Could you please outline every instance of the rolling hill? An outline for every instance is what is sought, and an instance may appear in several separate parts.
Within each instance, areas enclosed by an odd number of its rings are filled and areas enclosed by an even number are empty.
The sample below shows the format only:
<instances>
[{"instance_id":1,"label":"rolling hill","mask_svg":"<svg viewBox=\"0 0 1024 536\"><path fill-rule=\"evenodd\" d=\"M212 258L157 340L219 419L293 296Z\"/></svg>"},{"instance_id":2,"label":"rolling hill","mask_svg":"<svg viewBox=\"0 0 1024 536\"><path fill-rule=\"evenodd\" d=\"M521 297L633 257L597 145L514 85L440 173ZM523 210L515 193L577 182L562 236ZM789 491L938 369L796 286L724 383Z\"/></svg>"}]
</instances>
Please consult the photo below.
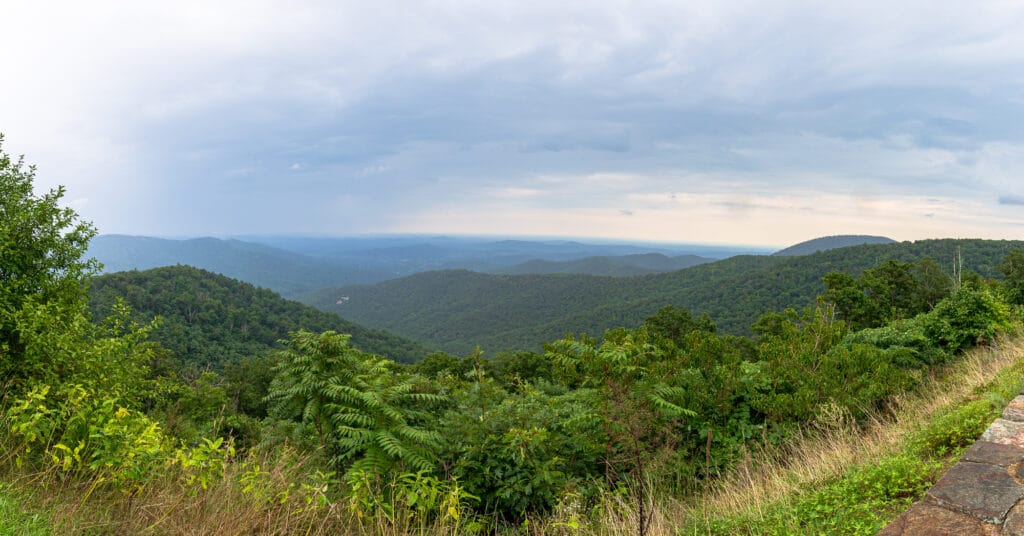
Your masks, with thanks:
<instances>
[{"instance_id":1,"label":"rolling hill","mask_svg":"<svg viewBox=\"0 0 1024 536\"><path fill-rule=\"evenodd\" d=\"M825 251L838 248L867 244L886 244L896 242L888 237L864 235L839 235L818 238L799 243L774 253L777 256L796 256L807 255L821 251Z\"/></svg>"},{"instance_id":2,"label":"rolling hill","mask_svg":"<svg viewBox=\"0 0 1024 536\"><path fill-rule=\"evenodd\" d=\"M276 291L285 295L338 285L381 281L387 277L374 277L372 272L264 245L236 240L223 240L215 238L203 238L176 240L139 236L113 235L100 235L92 240L87 255L96 258L103 263L105 273L147 269L165 266L182 265L194 266Z\"/></svg>"},{"instance_id":3,"label":"rolling hill","mask_svg":"<svg viewBox=\"0 0 1024 536\"><path fill-rule=\"evenodd\" d=\"M607 277L584 275L498 275L459 271L428 272L372 285L335 288L302 295L297 299L365 325L381 328L456 353L466 353L478 345L486 350L538 349L540 345L574 331L597 335L612 327L636 325L665 305L683 306L697 314L709 313L724 333L749 334L751 324L766 311L811 305L824 288L820 278L832 270L856 273L889 259L911 262L929 256L949 268L959 248L966 267L990 278L996 275L994 266L1013 248L1024 248L1022 241L958 240L947 239L844 247L802 256L738 256L673 272L630 277Z\"/></svg>"},{"instance_id":4,"label":"rolling hill","mask_svg":"<svg viewBox=\"0 0 1024 536\"><path fill-rule=\"evenodd\" d=\"M102 235L93 239L87 254L103 263L105 273L178 265L193 266L274 290L287 297L328 287L373 283L426 271L448 269L468 269L485 272L533 273L537 271L630 275L677 269L704 259L720 258L754 249L739 247L699 245L590 244L564 240L500 240L476 238L403 236L366 238L328 238L248 237L244 240L209 238L178 240L140 236Z\"/></svg>"},{"instance_id":5,"label":"rolling hill","mask_svg":"<svg viewBox=\"0 0 1024 536\"><path fill-rule=\"evenodd\" d=\"M352 334L351 345L362 350L389 357L400 362L414 362L425 356L429 351L419 344L377 329L368 329L329 313L284 299L274 292L203 270L181 265L140 271L119 272L95 277L91 287L90 307L96 319L106 316L117 298L121 297L131 307L136 321L147 322L159 314L164 321L151 338L171 350L183 361L202 367L218 367L245 358L264 355L291 332L300 329L315 331L331 330Z\"/></svg>"},{"instance_id":6,"label":"rolling hill","mask_svg":"<svg viewBox=\"0 0 1024 536\"><path fill-rule=\"evenodd\" d=\"M714 261L715 259L693 255L683 255L670 257L660 253L647 253L616 256L597 256L567 261L554 261L535 259L514 266L488 271L494 273L515 275L532 274L582 274L616 276L629 276L672 271Z\"/></svg>"}]
</instances>

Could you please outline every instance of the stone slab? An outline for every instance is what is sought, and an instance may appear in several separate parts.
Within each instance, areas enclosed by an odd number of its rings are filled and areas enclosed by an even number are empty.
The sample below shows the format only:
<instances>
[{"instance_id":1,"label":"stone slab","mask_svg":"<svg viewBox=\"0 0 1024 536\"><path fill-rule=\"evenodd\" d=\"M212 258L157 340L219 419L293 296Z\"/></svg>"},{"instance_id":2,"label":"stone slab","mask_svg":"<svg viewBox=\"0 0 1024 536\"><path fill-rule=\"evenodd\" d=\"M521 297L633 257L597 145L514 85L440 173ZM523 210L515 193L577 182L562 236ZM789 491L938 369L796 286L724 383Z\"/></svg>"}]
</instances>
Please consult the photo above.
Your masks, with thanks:
<instances>
[{"instance_id":1,"label":"stone slab","mask_svg":"<svg viewBox=\"0 0 1024 536\"><path fill-rule=\"evenodd\" d=\"M995 530L996 526L987 524L971 516L943 508L937 505L926 502L919 502L914 504L899 517L877 533L877 536L965 536L998 534Z\"/></svg>"},{"instance_id":2,"label":"stone slab","mask_svg":"<svg viewBox=\"0 0 1024 536\"><path fill-rule=\"evenodd\" d=\"M1013 507L1007 515L1006 520L1002 528L1002 536L1024 536L1024 501L1020 501Z\"/></svg>"},{"instance_id":3,"label":"stone slab","mask_svg":"<svg viewBox=\"0 0 1024 536\"><path fill-rule=\"evenodd\" d=\"M1008 420L1018 422L1024 422L1024 395L1015 397L1007 406L1002 413L1002 418Z\"/></svg>"},{"instance_id":4,"label":"stone slab","mask_svg":"<svg viewBox=\"0 0 1024 536\"><path fill-rule=\"evenodd\" d=\"M1024 448L1024 423L1000 418L995 420L982 435L981 440Z\"/></svg>"},{"instance_id":5,"label":"stone slab","mask_svg":"<svg viewBox=\"0 0 1024 536\"><path fill-rule=\"evenodd\" d=\"M972 462L961 462L954 465L928 492L928 496L941 506L970 515L988 523L1002 523L1008 512L1024 495L1024 491L1004 467Z\"/></svg>"},{"instance_id":6,"label":"stone slab","mask_svg":"<svg viewBox=\"0 0 1024 536\"><path fill-rule=\"evenodd\" d=\"M1024 461L1024 448L1017 446L979 440L964 453L961 460L970 462L985 463L1006 467Z\"/></svg>"}]
</instances>

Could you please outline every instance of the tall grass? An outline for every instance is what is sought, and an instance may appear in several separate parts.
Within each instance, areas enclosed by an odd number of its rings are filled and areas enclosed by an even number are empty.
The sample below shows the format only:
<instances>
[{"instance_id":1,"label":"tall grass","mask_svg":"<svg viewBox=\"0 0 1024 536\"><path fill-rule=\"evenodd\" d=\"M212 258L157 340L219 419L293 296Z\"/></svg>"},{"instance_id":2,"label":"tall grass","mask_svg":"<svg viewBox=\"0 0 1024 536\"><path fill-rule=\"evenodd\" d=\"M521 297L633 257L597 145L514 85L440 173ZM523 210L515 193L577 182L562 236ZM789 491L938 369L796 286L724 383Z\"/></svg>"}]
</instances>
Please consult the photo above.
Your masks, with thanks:
<instances>
[{"instance_id":1,"label":"tall grass","mask_svg":"<svg viewBox=\"0 0 1024 536\"><path fill-rule=\"evenodd\" d=\"M7 536L47 536L51 534L48 521L40 512L26 512L25 508L16 491L12 490L10 486L0 484L0 535Z\"/></svg>"},{"instance_id":2,"label":"tall grass","mask_svg":"<svg viewBox=\"0 0 1024 536\"><path fill-rule=\"evenodd\" d=\"M847 425L819 428L796 438L783 448L759 453L738 466L731 474L716 483L712 489L687 509L704 517L756 510L757 506L775 501L804 489L809 485L839 476L851 467L898 452L913 434L944 409L961 405L980 396L979 390L992 383L999 372L1013 365L1019 365L1024 357L1024 339L1001 340L999 345L973 350L952 365L936 370L919 390L892 398L885 413L872 415L865 427Z\"/></svg>"},{"instance_id":3,"label":"tall grass","mask_svg":"<svg viewBox=\"0 0 1024 536\"><path fill-rule=\"evenodd\" d=\"M54 534L69 535L253 535L268 534L335 535L339 534L370 535L455 534L465 532L468 512L447 510L443 515L427 516L399 504L390 510L370 509L345 499L340 483L317 470L318 464L287 447L272 455L253 456L229 464L222 478L213 481L204 489L172 471L132 492L117 491L93 480L62 477L60 472L52 468L30 473L9 463L0 467L0 481L10 482L12 488L22 489L27 497L20 506L40 513L24 519L36 519L41 530L49 526ZM7 519L19 520L5 513L4 491L0 488L0 529L7 529L2 523ZM0 535L38 533L0 530Z\"/></svg>"}]
</instances>

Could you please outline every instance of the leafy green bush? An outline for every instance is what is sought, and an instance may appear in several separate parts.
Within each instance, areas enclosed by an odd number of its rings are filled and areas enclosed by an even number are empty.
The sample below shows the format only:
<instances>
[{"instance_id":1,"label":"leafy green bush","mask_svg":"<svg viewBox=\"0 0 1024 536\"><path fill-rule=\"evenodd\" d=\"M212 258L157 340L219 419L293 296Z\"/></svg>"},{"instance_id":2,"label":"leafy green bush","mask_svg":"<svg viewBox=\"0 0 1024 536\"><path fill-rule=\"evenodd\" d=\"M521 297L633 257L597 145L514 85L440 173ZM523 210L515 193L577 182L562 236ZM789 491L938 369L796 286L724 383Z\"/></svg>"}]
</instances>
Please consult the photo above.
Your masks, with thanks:
<instances>
[{"instance_id":1,"label":"leafy green bush","mask_svg":"<svg viewBox=\"0 0 1024 536\"><path fill-rule=\"evenodd\" d=\"M403 526L421 533L427 533L431 523L439 523L448 527L453 534L474 534L483 528L481 523L475 519L471 504L477 502L478 498L467 492L457 478L443 480L425 471L392 475L388 481L382 481L377 475L358 470L349 472L347 480L348 485L346 501L349 510L359 519L378 519L386 526ZM382 527L378 524L373 528L379 532Z\"/></svg>"},{"instance_id":2,"label":"leafy green bush","mask_svg":"<svg viewBox=\"0 0 1024 536\"><path fill-rule=\"evenodd\" d=\"M866 344L886 351L891 355L890 362L901 367L917 367L936 364L947 360L950 354L941 348L934 340L929 337L927 332L929 317L925 315L919 315L913 318L895 321L883 327L866 329L850 333L843 341L844 345Z\"/></svg>"},{"instance_id":3,"label":"leafy green bush","mask_svg":"<svg viewBox=\"0 0 1024 536\"><path fill-rule=\"evenodd\" d=\"M987 289L970 287L966 285L939 303L929 315L925 327L926 336L948 352L956 352L977 344L993 340L996 334L1009 328L1009 308Z\"/></svg>"},{"instance_id":4,"label":"leafy green bush","mask_svg":"<svg viewBox=\"0 0 1024 536\"><path fill-rule=\"evenodd\" d=\"M479 498L478 509L509 520L521 519L525 514L548 511L569 487L580 485L600 471L603 437L598 425L598 417L592 408L593 393L578 390L566 395L552 396L528 385L519 394L509 395L495 386L489 377L463 387L455 394L456 408L446 413L438 427L447 432L443 461L469 492Z\"/></svg>"},{"instance_id":5,"label":"leafy green bush","mask_svg":"<svg viewBox=\"0 0 1024 536\"><path fill-rule=\"evenodd\" d=\"M119 405L116 400L75 384L64 384L53 390L48 386L39 386L23 396L12 400L1 422L8 430L7 442L17 445L14 459L19 466L28 464L38 470L55 472L67 477L82 476L125 492L139 491L149 483L163 476L174 465L179 465L187 484L199 483L204 490L210 482L222 477L224 465L234 450L222 438L206 439L194 447L175 447L173 441L164 434L161 425L140 412Z\"/></svg>"},{"instance_id":6,"label":"leafy green bush","mask_svg":"<svg viewBox=\"0 0 1024 536\"><path fill-rule=\"evenodd\" d=\"M293 334L287 350L280 352L267 399L271 404L271 415L299 422L315 431L319 445L340 470L354 470L383 475L389 471L409 469L433 470L440 441L439 433L422 426L431 416L425 409L443 402L444 396L429 392L419 376L403 373L394 362L349 347L349 336L328 331L320 334L300 331Z\"/></svg>"}]
</instances>

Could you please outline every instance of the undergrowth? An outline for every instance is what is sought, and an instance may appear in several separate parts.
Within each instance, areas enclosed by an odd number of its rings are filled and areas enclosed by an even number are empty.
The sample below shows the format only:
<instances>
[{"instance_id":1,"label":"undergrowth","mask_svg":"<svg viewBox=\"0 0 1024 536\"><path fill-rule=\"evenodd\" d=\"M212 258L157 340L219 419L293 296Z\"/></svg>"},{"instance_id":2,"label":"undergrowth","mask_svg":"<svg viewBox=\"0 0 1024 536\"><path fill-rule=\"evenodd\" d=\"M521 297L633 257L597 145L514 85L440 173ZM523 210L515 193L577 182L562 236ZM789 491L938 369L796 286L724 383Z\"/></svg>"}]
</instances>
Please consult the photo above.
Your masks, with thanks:
<instances>
[{"instance_id":1,"label":"undergrowth","mask_svg":"<svg viewBox=\"0 0 1024 536\"><path fill-rule=\"evenodd\" d=\"M39 512L27 512L25 503L11 487L6 485L0 485L0 535L35 536L47 536L51 534L46 517Z\"/></svg>"},{"instance_id":2,"label":"undergrowth","mask_svg":"<svg viewBox=\"0 0 1024 536\"><path fill-rule=\"evenodd\" d=\"M874 534L921 497L981 434L1021 388L1024 375L1024 341L1003 342L1003 348L977 349L934 379L921 394L898 401L890 417L879 416L873 426L854 435L833 435L790 446L796 459L778 461L756 477L734 477L713 495L674 507L680 520L676 534ZM849 461L842 468L828 467L828 458L840 458Z\"/></svg>"},{"instance_id":3,"label":"undergrowth","mask_svg":"<svg viewBox=\"0 0 1024 536\"><path fill-rule=\"evenodd\" d=\"M874 534L917 499L938 479L1020 390L1024 373L1024 340L1002 341L1002 348L975 349L955 363L938 370L918 393L893 400L889 415L876 415L869 425L858 428L840 417L797 438L783 450L754 454L706 494L684 500L655 492L648 498L650 535L752 534ZM407 477L404 499L384 496L380 490L397 488L369 483L355 495L332 475L309 471L309 458L287 449L276 457L250 456L225 466L224 477L210 482L206 489L183 478L168 478L128 492L101 487L89 495L83 488L91 483L64 479L56 469L29 474L17 469L10 459L0 469L0 479L15 484L0 488L0 534L249 534L457 534L481 532L459 489L448 490L449 495L424 493L439 487L427 481L416 491L417 478ZM524 534L614 534L635 533L637 510L628 492L607 492L594 507L568 494L548 516L528 519L511 531Z\"/></svg>"}]
</instances>

